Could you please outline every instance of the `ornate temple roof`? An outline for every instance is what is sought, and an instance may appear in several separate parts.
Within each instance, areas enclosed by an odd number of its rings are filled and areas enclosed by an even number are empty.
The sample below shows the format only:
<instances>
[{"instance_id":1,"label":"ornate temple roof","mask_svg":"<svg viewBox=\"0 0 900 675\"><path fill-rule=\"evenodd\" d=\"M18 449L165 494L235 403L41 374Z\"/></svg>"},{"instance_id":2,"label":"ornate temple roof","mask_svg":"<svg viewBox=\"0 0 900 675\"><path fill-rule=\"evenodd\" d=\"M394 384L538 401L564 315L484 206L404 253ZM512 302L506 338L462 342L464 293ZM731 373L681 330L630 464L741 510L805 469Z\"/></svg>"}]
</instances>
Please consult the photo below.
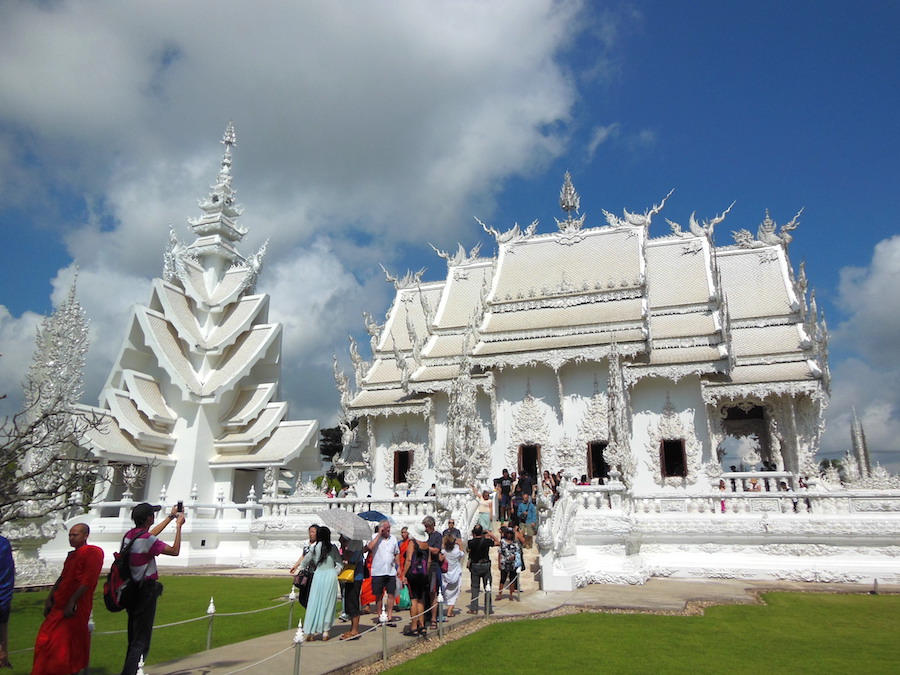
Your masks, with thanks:
<instances>
[{"instance_id":1,"label":"ornate temple roof","mask_svg":"<svg viewBox=\"0 0 900 675\"><path fill-rule=\"evenodd\" d=\"M366 363L353 351L359 393L349 397L349 416L400 404L401 394L446 389L458 374L460 362L468 354L475 370L544 362L557 371L565 362L606 359L613 344L623 357L629 383L646 376L680 377L692 373L705 377L710 388L791 382L803 388L814 382L827 384L827 333L806 298L806 280L796 278L786 252L797 217L780 229L767 213L755 236L742 229L735 234L736 245L716 247L712 232L731 209L703 223L692 214L688 230L668 220L672 232L651 239L650 222L667 200L639 215L625 211L622 218L604 211L606 224L584 228L585 216L575 217L581 202L567 174L560 199L567 219L557 220L558 232L535 234L536 224L502 233L483 225L497 240L496 258L478 257L478 246L468 255L461 246L455 256L437 251L448 263L444 281L422 283L420 272L395 282L396 295L383 327L368 321L374 360Z\"/></svg>"}]
</instances>

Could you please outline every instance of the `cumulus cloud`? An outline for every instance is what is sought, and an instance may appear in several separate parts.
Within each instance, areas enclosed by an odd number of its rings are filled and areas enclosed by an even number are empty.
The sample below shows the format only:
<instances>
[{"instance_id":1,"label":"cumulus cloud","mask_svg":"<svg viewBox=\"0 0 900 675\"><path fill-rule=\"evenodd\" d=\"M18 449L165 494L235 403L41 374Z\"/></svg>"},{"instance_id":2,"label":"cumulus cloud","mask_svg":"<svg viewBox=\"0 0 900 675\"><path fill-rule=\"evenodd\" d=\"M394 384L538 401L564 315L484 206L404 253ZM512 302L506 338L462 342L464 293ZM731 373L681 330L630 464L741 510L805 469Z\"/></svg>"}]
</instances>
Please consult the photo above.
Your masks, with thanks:
<instances>
[{"instance_id":1,"label":"cumulus cloud","mask_svg":"<svg viewBox=\"0 0 900 675\"><path fill-rule=\"evenodd\" d=\"M841 454L850 447L850 422L854 406L862 422L872 457L895 471L900 470L900 450L896 450L896 440L900 434L900 314L896 281L900 273L900 236L894 236L878 243L875 247L871 263L865 267L848 267L841 270L837 303L848 317L833 329L832 353L857 355L837 361L833 366L833 397L827 414L828 424L823 440L823 451L828 454Z\"/></svg>"},{"instance_id":2,"label":"cumulus cloud","mask_svg":"<svg viewBox=\"0 0 900 675\"><path fill-rule=\"evenodd\" d=\"M126 7L114 2L17 3L5 9L0 37L0 170L10 179L0 184L0 197L58 233L79 269L78 296L91 319L92 344L85 379L86 400L94 403L124 336L131 304L149 300L149 278L159 276L170 225L182 241L194 238L186 223L217 173L222 148L215 145L229 119L239 133L233 172L248 234L240 248L245 254L270 241L259 289L272 295L270 318L284 323L283 395L293 403L292 415L333 417L338 402L331 376L331 353L346 359L346 335L362 330L361 311L386 309L393 289L384 282L378 262L402 274L409 250L426 251L426 242L452 248L474 211L488 217L504 180L565 153L571 112L579 92L559 58L578 34L580 2L498 0L494 2L288 3L163 2ZM32 352L37 315L14 316L0 311L0 384L5 392L17 387ZM68 260L53 281L55 302L71 280Z\"/></svg>"}]
</instances>

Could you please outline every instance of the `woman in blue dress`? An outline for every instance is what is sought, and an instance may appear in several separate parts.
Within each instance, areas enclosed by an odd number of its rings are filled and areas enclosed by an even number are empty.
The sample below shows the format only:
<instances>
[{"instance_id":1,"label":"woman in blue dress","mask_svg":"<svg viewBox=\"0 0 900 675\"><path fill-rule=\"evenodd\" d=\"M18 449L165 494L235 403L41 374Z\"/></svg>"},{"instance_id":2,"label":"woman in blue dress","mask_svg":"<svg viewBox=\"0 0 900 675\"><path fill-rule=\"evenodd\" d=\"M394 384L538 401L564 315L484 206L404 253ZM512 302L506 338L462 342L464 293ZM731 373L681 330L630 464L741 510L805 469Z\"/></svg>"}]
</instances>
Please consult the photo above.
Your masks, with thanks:
<instances>
[{"instance_id":1,"label":"woman in blue dress","mask_svg":"<svg viewBox=\"0 0 900 675\"><path fill-rule=\"evenodd\" d=\"M332 544L330 529L326 527L319 527L316 536L316 542L301 562L300 569L310 569L315 571L310 591L303 629L307 634L306 641L312 641L316 634L321 633L322 641L327 641L335 616L335 609L339 588L337 576L343 565L337 547Z\"/></svg>"}]
</instances>

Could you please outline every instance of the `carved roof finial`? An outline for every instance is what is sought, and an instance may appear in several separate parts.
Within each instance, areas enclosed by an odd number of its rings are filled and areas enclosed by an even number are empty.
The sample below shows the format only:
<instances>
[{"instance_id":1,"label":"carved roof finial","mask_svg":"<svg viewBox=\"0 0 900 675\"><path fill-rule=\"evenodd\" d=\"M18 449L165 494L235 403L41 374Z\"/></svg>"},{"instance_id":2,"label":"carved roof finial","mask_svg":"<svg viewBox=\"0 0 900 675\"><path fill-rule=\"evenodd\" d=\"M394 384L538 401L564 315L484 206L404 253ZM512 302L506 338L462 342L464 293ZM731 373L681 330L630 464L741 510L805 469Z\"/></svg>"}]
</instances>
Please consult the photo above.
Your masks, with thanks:
<instances>
[{"instance_id":1,"label":"carved roof finial","mask_svg":"<svg viewBox=\"0 0 900 675\"><path fill-rule=\"evenodd\" d=\"M233 123L230 121L223 136L221 143L225 146L225 151L223 156L221 173L226 175L230 174L230 169L232 162L232 147L236 146L236 135Z\"/></svg>"},{"instance_id":2,"label":"carved roof finial","mask_svg":"<svg viewBox=\"0 0 900 675\"><path fill-rule=\"evenodd\" d=\"M585 219L584 215L577 218L573 215L578 213L580 208L580 197L575 189L571 179L570 173L566 171L563 185L560 191L560 197L559 202L562 209L566 214L566 219L563 221L556 219L557 224L561 232L571 235L575 235L577 242L581 238L576 234L581 228ZM571 238L566 240L568 244L572 242Z\"/></svg>"},{"instance_id":3,"label":"carved roof finial","mask_svg":"<svg viewBox=\"0 0 900 675\"><path fill-rule=\"evenodd\" d=\"M243 212L236 202L231 173L232 161L232 149L236 144L236 136L233 123L229 122L221 142L226 146L215 186L211 186L210 194L198 204L205 214L200 218L188 220L198 235L205 236L213 233L222 235L230 241L238 241L246 234L247 230L237 225L237 219Z\"/></svg>"},{"instance_id":4,"label":"carved roof finial","mask_svg":"<svg viewBox=\"0 0 900 675\"><path fill-rule=\"evenodd\" d=\"M561 208L567 215L569 219L573 219L573 213L577 213L580 208L580 197L575 189L571 179L570 171L566 171L564 177L564 182L561 188L560 195L560 204Z\"/></svg>"}]
</instances>

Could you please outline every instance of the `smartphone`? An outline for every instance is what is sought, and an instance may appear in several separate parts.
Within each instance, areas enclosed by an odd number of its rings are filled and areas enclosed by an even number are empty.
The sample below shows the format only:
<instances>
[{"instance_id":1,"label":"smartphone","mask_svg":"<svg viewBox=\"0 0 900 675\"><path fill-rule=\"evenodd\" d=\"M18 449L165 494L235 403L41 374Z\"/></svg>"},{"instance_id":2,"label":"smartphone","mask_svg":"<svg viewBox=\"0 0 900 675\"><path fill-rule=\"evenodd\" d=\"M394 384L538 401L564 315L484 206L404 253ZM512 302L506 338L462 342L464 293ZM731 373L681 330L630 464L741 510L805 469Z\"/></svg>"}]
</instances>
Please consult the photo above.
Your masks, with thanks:
<instances>
[{"instance_id":1,"label":"smartphone","mask_svg":"<svg viewBox=\"0 0 900 675\"><path fill-rule=\"evenodd\" d=\"M176 511L177 509L177 513L182 513L184 512L184 508L183 501L178 501Z\"/></svg>"}]
</instances>

